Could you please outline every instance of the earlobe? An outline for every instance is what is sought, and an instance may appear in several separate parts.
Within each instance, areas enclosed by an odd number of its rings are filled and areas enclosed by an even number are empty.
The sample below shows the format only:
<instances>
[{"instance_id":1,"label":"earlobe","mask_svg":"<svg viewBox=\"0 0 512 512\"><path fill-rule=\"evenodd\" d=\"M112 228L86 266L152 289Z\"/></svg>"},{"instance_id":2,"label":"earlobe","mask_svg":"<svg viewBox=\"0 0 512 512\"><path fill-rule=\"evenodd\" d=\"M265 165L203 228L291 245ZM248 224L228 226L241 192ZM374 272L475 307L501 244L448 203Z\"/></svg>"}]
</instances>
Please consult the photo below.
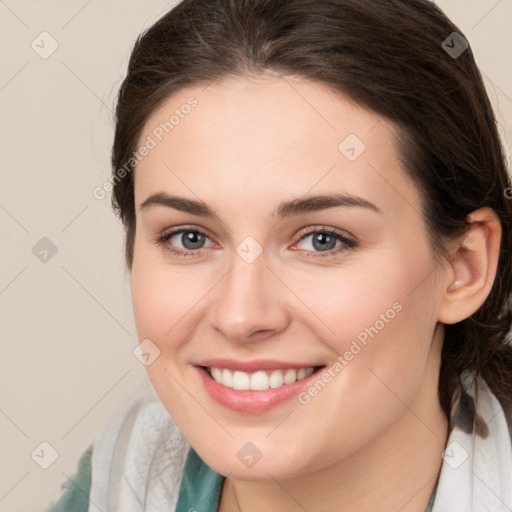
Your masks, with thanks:
<instances>
[{"instance_id":1,"label":"earlobe","mask_svg":"<svg viewBox=\"0 0 512 512\"><path fill-rule=\"evenodd\" d=\"M496 275L501 237L501 224L497 215L492 209L485 207L473 212L468 218L470 224L465 234L461 237L453 251L453 255L449 263L451 271L447 273L447 283L440 307L438 321L447 324L453 324L461 321L469 317L481 307L491 290Z\"/></svg>"}]
</instances>

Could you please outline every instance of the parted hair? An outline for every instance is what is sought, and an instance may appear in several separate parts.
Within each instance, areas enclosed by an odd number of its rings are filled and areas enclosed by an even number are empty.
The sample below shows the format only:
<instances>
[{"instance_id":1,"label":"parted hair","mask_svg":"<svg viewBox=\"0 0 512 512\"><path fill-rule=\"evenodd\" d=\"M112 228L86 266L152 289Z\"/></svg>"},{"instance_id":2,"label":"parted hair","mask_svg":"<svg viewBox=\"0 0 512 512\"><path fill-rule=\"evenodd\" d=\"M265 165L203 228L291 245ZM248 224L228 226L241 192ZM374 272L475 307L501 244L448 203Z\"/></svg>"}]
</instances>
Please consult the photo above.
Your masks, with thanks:
<instances>
[{"instance_id":1,"label":"parted hair","mask_svg":"<svg viewBox=\"0 0 512 512\"><path fill-rule=\"evenodd\" d=\"M497 214L503 227L497 275L489 295L482 306L466 320L445 327L439 382L439 399L452 427L457 424L466 431L486 432L475 418L458 418L459 403L470 400L461 387L460 374L466 370L481 375L507 411L512 403L512 349L508 338L512 322L511 301L512 279L512 200L506 196L512 189L495 116L470 46L463 51L465 39L461 31L431 0L203 0L183 0L138 37L130 57L127 74L120 88L117 100L112 162L114 183L112 203L126 230L125 252L127 267L131 270L136 226L133 179L136 165L131 157L137 149L142 130L151 113L173 94L186 87L230 77L264 74L292 75L329 86L391 122L397 130L396 144L404 169L421 194L423 215L434 254L447 257L445 242L464 233L468 226L468 214L482 207L491 207ZM120 179L118 170L128 163L129 171ZM459 55L449 52L450 48L460 49Z\"/></svg>"}]
</instances>

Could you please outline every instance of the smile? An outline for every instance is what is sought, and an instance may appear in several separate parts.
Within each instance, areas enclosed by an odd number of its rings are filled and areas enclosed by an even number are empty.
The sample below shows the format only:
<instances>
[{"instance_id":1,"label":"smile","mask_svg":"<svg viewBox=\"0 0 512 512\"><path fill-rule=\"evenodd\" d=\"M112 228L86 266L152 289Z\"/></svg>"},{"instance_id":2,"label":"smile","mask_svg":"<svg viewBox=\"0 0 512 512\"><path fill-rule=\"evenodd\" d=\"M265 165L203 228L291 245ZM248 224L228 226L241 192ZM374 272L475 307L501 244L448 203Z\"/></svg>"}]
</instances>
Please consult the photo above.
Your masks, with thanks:
<instances>
[{"instance_id":1,"label":"smile","mask_svg":"<svg viewBox=\"0 0 512 512\"><path fill-rule=\"evenodd\" d=\"M203 385L205 390L217 403L231 410L244 413L261 414L289 401L295 397L315 379L326 368L326 364L305 364L280 361L261 360L246 362L224 359L209 359L195 364L194 369Z\"/></svg>"},{"instance_id":2,"label":"smile","mask_svg":"<svg viewBox=\"0 0 512 512\"><path fill-rule=\"evenodd\" d=\"M233 371L227 368L209 367L206 369L210 376L218 383L226 387L238 390L246 390L263 391L271 388L275 389L295 382L301 380L310 375L315 371L315 367L312 366L307 368L291 369L260 370L250 373L242 371Z\"/></svg>"}]
</instances>

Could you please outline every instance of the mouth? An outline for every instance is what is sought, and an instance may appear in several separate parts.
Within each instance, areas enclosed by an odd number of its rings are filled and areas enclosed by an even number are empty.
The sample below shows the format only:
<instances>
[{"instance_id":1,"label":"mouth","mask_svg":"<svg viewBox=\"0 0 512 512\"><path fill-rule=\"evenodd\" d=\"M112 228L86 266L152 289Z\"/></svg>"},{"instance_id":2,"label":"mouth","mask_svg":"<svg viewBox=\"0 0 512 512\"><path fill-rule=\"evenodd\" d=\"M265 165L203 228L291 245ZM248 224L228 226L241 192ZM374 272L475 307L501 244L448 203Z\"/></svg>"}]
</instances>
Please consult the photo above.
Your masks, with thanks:
<instances>
[{"instance_id":1,"label":"mouth","mask_svg":"<svg viewBox=\"0 0 512 512\"><path fill-rule=\"evenodd\" d=\"M311 366L306 368L297 368L266 370L259 370L250 373L238 370L235 371L227 368L215 367L202 367L210 377L222 386L238 390L243 390L264 391L270 389L275 389L295 383L308 377L324 366Z\"/></svg>"},{"instance_id":2,"label":"mouth","mask_svg":"<svg viewBox=\"0 0 512 512\"><path fill-rule=\"evenodd\" d=\"M207 393L217 402L225 407L238 412L257 414L263 413L295 397L315 380L326 367L326 365L294 365L286 363L270 362L257 362L245 364L222 360L209 363L197 365L193 367L197 371Z\"/></svg>"}]
</instances>

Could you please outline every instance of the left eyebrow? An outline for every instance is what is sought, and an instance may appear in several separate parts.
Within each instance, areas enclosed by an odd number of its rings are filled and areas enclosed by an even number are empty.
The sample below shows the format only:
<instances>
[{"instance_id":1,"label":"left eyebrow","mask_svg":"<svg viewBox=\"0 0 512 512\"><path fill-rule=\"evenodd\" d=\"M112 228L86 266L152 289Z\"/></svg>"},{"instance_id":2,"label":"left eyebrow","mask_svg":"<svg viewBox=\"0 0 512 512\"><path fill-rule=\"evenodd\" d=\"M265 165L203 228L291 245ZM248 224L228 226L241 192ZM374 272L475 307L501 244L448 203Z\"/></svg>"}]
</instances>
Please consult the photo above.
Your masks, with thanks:
<instances>
[{"instance_id":1,"label":"left eyebrow","mask_svg":"<svg viewBox=\"0 0 512 512\"><path fill-rule=\"evenodd\" d=\"M383 213L381 209L369 201L363 198L349 194L334 193L332 194L308 196L287 201L279 204L277 211L272 213L272 217L276 216L281 219L295 215L338 207L360 207L369 209L381 214Z\"/></svg>"},{"instance_id":2,"label":"left eyebrow","mask_svg":"<svg viewBox=\"0 0 512 512\"><path fill-rule=\"evenodd\" d=\"M296 215L338 207L359 207L369 209L381 214L383 213L381 209L366 199L350 194L333 193L333 194L307 196L283 202L279 204L277 209L271 214L273 218L283 219ZM198 216L209 218L220 218L215 211L204 202L188 198L177 196L172 196L162 192L159 192L148 197L144 202L140 204L140 209L143 210L158 205L171 208Z\"/></svg>"}]
</instances>

